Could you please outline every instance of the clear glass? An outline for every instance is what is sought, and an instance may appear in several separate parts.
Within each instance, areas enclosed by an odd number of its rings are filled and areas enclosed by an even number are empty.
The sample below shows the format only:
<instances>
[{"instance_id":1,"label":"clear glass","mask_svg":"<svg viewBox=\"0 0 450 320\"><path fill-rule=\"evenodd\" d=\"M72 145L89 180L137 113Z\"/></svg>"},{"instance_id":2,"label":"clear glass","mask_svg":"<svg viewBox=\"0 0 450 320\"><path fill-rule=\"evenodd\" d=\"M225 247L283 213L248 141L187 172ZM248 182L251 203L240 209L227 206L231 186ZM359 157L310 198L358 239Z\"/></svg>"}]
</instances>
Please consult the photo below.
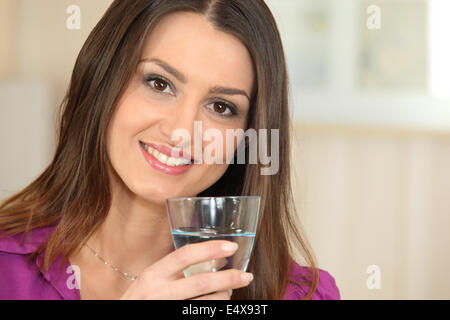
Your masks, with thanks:
<instances>
[{"instance_id":1,"label":"clear glass","mask_svg":"<svg viewBox=\"0 0 450 320\"><path fill-rule=\"evenodd\" d=\"M232 197L204 197L170 198L166 199L167 209L174 244L176 249L188 244L212 240L226 240L238 243L238 250L230 257L203 262L189 267L184 272L185 277L204 272L214 272L231 268L246 271L252 250L258 221L260 202L260 196L234 196Z\"/></svg>"}]
</instances>

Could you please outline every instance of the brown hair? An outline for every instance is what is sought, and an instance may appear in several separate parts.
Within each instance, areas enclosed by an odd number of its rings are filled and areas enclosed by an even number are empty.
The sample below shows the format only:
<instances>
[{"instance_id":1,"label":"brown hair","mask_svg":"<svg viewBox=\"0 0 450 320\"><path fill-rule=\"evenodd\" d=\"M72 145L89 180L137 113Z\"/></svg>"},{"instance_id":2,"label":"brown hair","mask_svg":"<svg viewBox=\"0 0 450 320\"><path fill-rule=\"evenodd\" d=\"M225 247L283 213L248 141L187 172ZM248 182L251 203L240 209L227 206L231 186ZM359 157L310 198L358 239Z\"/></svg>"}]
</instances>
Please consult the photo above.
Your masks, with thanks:
<instances>
[{"instance_id":1,"label":"brown hair","mask_svg":"<svg viewBox=\"0 0 450 320\"><path fill-rule=\"evenodd\" d=\"M60 254L64 261L87 241L91 234L101 225L108 213L111 201L106 148L106 130L117 103L136 70L147 37L158 22L167 14L178 11L189 11L204 15L217 28L239 38L248 49L254 62L256 81L250 108L248 127L256 129L279 129L279 172L270 176L260 174L261 164L251 165L231 164L225 174L212 186L199 195L261 195L260 220L248 269L256 278L247 288L234 290L233 299L282 299L289 281L291 261L294 248L300 249L312 273L301 282L311 287L305 298L309 299L317 288L318 272L313 255L301 233L297 223L291 188L290 173L290 143L291 127L288 104L288 82L284 52L278 30L272 15L264 0L115 0L89 36L80 52L75 65L68 91L61 105L61 116L58 145L53 160L45 171L33 182L19 193L4 201L0 206L0 230L9 235L27 232L33 229L56 224L56 227L48 239L30 256L34 259L42 254L46 271ZM292 239L301 247L293 246Z\"/></svg>"}]
</instances>

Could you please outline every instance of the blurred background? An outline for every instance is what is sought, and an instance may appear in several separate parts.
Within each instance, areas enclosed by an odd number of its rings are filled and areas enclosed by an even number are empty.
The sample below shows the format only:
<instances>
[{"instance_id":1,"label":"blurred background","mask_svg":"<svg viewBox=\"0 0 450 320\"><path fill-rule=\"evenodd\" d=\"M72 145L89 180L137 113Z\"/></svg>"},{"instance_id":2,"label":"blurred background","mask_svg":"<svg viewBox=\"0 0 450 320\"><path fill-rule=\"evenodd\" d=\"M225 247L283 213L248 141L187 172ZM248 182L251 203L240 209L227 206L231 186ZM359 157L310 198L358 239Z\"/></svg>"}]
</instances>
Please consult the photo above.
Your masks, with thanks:
<instances>
[{"instance_id":1,"label":"blurred background","mask_svg":"<svg viewBox=\"0 0 450 320\"><path fill-rule=\"evenodd\" d=\"M450 18L450 0L266 0L278 22L283 39L290 73L294 148L293 177L298 214L321 268L331 273L335 278L343 299L450 299L450 140ZM18 191L38 176L51 160L55 146L55 127L57 123L57 109L66 91L76 57L89 33L112 1L108 0L0 0L0 200ZM70 18L80 9L80 29Z\"/></svg>"}]
</instances>

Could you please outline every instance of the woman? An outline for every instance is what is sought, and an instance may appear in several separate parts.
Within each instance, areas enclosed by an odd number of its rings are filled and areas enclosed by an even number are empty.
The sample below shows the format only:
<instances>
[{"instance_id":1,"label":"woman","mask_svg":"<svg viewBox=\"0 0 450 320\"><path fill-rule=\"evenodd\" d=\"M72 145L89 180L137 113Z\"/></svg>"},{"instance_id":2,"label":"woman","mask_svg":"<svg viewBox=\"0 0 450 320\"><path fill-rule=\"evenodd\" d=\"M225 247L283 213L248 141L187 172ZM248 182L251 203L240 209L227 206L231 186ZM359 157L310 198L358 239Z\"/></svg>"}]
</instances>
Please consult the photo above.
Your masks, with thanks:
<instances>
[{"instance_id":1,"label":"woman","mask_svg":"<svg viewBox=\"0 0 450 320\"><path fill-rule=\"evenodd\" d=\"M269 9L262 0L116 0L89 36L76 61L69 89L63 104L58 146L53 160L43 174L21 192L6 200L0 207L0 298L47 299L273 299L339 299L339 292L333 278L326 272L317 268L306 241L296 227L290 184L288 85L283 49L277 28ZM174 252L165 206L166 197L196 196L261 195L259 227L247 273L231 270L198 274L185 279L181 271L194 263L231 256L236 249L229 241L212 241L188 245ZM194 122L201 122L202 130L215 129L225 135L226 129L279 129L279 171L273 175L260 175L261 164L196 163L175 165L166 158L150 158L153 149L168 155L181 145L184 154L193 155L193 141L189 139L175 140L172 132L182 128L194 137ZM289 235L298 244L309 267L298 265L292 258L293 247L288 240Z\"/></svg>"}]
</instances>

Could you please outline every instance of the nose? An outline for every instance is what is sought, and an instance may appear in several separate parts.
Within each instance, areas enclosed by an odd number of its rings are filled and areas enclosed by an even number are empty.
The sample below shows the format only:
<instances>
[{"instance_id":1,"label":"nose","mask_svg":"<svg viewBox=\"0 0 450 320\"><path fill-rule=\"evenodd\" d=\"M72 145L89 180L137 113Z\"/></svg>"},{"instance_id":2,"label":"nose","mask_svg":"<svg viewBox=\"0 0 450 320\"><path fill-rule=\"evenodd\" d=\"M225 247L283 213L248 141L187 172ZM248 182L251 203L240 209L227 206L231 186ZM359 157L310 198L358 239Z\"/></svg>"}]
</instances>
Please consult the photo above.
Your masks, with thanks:
<instances>
[{"instance_id":1,"label":"nose","mask_svg":"<svg viewBox=\"0 0 450 320\"><path fill-rule=\"evenodd\" d=\"M168 142L173 146L177 145L184 148L189 146L196 135L195 132L198 126L195 126L195 121L200 121L198 104L194 102L186 102L182 104L168 108L162 118L159 125L161 133L165 136Z\"/></svg>"}]
</instances>

